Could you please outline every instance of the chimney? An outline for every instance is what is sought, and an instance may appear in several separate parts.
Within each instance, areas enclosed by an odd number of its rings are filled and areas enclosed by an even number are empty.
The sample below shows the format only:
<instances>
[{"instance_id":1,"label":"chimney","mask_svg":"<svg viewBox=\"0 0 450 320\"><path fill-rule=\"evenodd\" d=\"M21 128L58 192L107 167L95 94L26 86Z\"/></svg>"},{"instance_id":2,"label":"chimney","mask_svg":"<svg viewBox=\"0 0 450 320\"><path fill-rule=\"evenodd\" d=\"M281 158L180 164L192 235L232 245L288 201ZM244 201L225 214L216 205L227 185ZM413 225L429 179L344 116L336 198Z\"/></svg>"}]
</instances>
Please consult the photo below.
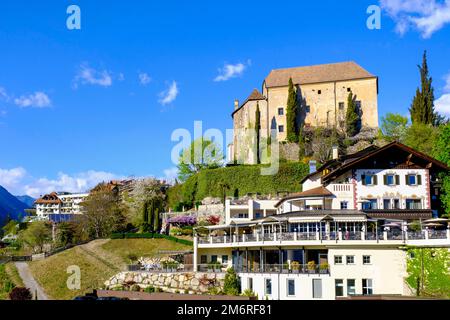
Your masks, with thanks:
<instances>
[{"instance_id":1,"label":"chimney","mask_svg":"<svg viewBox=\"0 0 450 320\"><path fill-rule=\"evenodd\" d=\"M236 111L239 107L239 100L235 99L234 104L234 108Z\"/></svg>"},{"instance_id":2,"label":"chimney","mask_svg":"<svg viewBox=\"0 0 450 320\"><path fill-rule=\"evenodd\" d=\"M333 160L337 160L339 157L339 147L337 145L333 145L332 150L332 158Z\"/></svg>"},{"instance_id":3,"label":"chimney","mask_svg":"<svg viewBox=\"0 0 450 320\"><path fill-rule=\"evenodd\" d=\"M310 170L309 171L310 174L315 172L317 171L316 168L316 161L314 160L310 160L309 165Z\"/></svg>"}]
</instances>

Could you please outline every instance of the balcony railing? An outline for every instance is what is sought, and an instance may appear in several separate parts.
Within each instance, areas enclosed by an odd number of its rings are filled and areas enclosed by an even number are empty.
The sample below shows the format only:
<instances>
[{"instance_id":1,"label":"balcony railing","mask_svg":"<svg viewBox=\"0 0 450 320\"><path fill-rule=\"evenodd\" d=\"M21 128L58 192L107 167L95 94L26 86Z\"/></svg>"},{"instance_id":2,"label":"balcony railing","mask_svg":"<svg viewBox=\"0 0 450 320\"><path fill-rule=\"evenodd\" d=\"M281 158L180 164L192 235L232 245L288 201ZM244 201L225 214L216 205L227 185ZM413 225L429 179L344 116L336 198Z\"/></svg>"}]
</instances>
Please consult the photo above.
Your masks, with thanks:
<instances>
[{"instance_id":1,"label":"balcony railing","mask_svg":"<svg viewBox=\"0 0 450 320\"><path fill-rule=\"evenodd\" d=\"M246 273L273 273L310 274L329 274L329 264L322 264L318 265L314 264L295 265L291 264L290 266L287 264L265 264L256 267L238 266L234 266L235 272Z\"/></svg>"},{"instance_id":2,"label":"balcony railing","mask_svg":"<svg viewBox=\"0 0 450 320\"><path fill-rule=\"evenodd\" d=\"M447 237L447 230L434 230L430 231L427 232L429 232L428 237L430 239L446 239Z\"/></svg>"},{"instance_id":3,"label":"balcony railing","mask_svg":"<svg viewBox=\"0 0 450 320\"><path fill-rule=\"evenodd\" d=\"M342 242L349 241L384 241L388 240L401 241L417 240L440 239L446 239L450 240L449 230L432 230L416 232L410 231L406 233L399 230L393 230L386 232L337 232L323 233L315 232L294 232L272 233L258 234L260 235L250 234L245 234L229 236L220 236L198 237L198 244L240 243L267 242L298 241L338 241Z\"/></svg>"}]
</instances>

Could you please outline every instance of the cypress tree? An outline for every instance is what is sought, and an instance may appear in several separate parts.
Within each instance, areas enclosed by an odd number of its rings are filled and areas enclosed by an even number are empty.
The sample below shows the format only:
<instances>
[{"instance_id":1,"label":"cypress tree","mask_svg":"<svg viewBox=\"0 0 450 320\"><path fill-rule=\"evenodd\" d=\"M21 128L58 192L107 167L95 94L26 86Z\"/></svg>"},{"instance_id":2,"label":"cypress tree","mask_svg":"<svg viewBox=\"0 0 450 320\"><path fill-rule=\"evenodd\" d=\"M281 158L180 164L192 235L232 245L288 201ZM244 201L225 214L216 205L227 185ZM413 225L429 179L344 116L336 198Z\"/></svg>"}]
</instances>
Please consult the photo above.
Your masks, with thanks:
<instances>
[{"instance_id":1,"label":"cypress tree","mask_svg":"<svg viewBox=\"0 0 450 320\"><path fill-rule=\"evenodd\" d=\"M297 120L296 122L297 116L297 97L292 78L290 78L289 81L288 95L286 115L286 126L287 142L298 142L298 135Z\"/></svg>"},{"instance_id":2,"label":"cypress tree","mask_svg":"<svg viewBox=\"0 0 450 320\"><path fill-rule=\"evenodd\" d=\"M143 232L149 231L148 230L148 203L146 202L144 202L142 210L142 226L141 228Z\"/></svg>"},{"instance_id":3,"label":"cypress tree","mask_svg":"<svg viewBox=\"0 0 450 320\"><path fill-rule=\"evenodd\" d=\"M159 232L160 226L160 218L159 213L160 209L158 208L156 208L154 213L153 230L155 233Z\"/></svg>"},{"instance_id":4,"label":"cypress tree","mask_svg":"<svg viewBox=\"0 0 450 320\"><path fill-rule=\"evenodd\" d=\"M149 231L153 231L154 227L154 212L155 208L154 204L154 200L151 200L151 201L148 207L148 227Z\"/></svg>"},{"instance_id":5,"label":"cypress tree","mask_svg":"<svg viewBox=\"0 0 450 320\"><path fill-rule=\"evenodd\" d=\"M347 102L346 123L346 132L348 137L352 137L356 134L358 129L357 126L359 116L356 109L356 104L353 97L353 93L351 91L348 96Z\"/></svg>"},{"instance_id":6,"label":"cypress tree","mask_svg":"<svg viewBox=\"0 0 450 320\"><path fill-rule=\"evenodd\" d=\"M257 164L259 164L261 163L260 154L260 139L261 119L261 115L259 107L259 102L257 102L255 117L255 121L256 139L256 144L257 160Z\"/></svg>"},{"instance_id":7,"label":"cypress tree","mask_svg":"<svg viewBox=\"0 0 450 320\"><path fill-rule=\"evenodd\" d=\"M417 123L426 124L437 125L438 117L434 110L434 90L432 86L432 79L429 75L429 71L427 63L427 58L426 51L424 51L422 65L418 65L420 73L421 81L421 89L417 88L415 97L413 99L410 109L409 108L412 123Z\"/></svg>"}]
</instances>

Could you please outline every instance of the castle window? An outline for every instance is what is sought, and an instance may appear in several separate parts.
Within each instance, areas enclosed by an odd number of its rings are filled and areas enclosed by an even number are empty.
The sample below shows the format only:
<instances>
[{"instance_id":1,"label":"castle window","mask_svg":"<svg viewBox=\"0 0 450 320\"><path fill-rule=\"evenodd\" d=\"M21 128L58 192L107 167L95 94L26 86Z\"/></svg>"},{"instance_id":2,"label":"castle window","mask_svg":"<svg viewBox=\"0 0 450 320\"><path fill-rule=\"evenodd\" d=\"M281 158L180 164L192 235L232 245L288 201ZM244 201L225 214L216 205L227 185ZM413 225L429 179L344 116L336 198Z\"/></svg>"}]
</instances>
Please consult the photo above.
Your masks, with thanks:
<instances>
[{"instance_id":1,"label":"castle window","mask_svg":"<svg viewBox=\"0 0 450 320\"><path fill-rule=\"evenodd\" d=\"M280 133L284 132L284 126L283 125L279 125L278 130Z\"/></svg>"},{"instance_id":2,"label":"castle window","mask_svg":"<svg viewBox=\"0 0 450 320\"><path fill-rule=\"evenodd\" d=\"M339 102L339 110L342 111L344 110L345 106L344 102Z\"/></svg>"},{"instance_id":3,"label":"castle window","mask_svg":"<svg viewBox=\"0 0 450 320\"><path fill-rule=\"evenodd\" d=\"M318 90L318 91L319 96L322 92L321 90Z\"/></svg>"},{"instance_id":4,"label":"castle window","mask_svg":"<svg viewBox=\"0 0 450 320\"><path fill-rule=\"evenodd\" d=\"M280 116L284 115L284 109L282 108L278 108L278 115Z\"/></svg>"},{"instance_id":5,"label":"castle window","mask_svg":"<svg viewBox=\"0 0 450 320\"><path fill-rule=\"evenodd\" d=\"M409 185L415 186L416 185L421 185L421 177L420 175L410 174L406 176L406 184Z\"/></svg>"},{"instance_id":6,"label":"castle window","mask_svg":"<svg viewBox=\"0 0 450 320\"><path fill-rule=\"evenodd\" d=\"M345 210L348 209L348 201L342 201L341 200L340 205L341 210Z\"/></svg>"},{"instance_id":7,"label":"castle window","mask_svg":"<svg viewBox=\"0 0 450 320\"><path fill-rule=\"evenodd\" d=\"M347 92L351 92L351 88L349 86L347 89Z\"/></svg>"}]
</instances>

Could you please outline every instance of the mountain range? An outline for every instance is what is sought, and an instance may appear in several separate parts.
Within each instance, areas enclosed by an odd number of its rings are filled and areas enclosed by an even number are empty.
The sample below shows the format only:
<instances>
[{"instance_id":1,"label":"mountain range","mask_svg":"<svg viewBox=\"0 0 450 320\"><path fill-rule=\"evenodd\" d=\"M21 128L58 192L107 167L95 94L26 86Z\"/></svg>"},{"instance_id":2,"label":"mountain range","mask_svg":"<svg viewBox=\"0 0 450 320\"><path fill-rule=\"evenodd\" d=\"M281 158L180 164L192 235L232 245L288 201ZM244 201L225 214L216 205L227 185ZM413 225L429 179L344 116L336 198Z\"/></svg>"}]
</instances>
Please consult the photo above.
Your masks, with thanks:
<instances>
[{"instance_id":1,"label":"mountain range","mask_svg":"<svg viewBox=\"0 0 450 320\"><path fill-rule=\"evenodd\" d=\"M8 217L12 219L16 219L25 215L25 209L28 209L30 206L20 200L10 193L4 188L0 185L0 226L4 224Z\"/></svg>"},{"instance_id":2,"label":"mountain range","mask_svg":"<svg viewBox=\"0 0 450 320\"><path fill-rule=\"evenodd\" d=\"M36 199L27 195L23 195L21 196L16 196L17 199L22 202L26 204L28 207L29 208L33 207L33 205Z\"/></svg>"}]
</instances>

